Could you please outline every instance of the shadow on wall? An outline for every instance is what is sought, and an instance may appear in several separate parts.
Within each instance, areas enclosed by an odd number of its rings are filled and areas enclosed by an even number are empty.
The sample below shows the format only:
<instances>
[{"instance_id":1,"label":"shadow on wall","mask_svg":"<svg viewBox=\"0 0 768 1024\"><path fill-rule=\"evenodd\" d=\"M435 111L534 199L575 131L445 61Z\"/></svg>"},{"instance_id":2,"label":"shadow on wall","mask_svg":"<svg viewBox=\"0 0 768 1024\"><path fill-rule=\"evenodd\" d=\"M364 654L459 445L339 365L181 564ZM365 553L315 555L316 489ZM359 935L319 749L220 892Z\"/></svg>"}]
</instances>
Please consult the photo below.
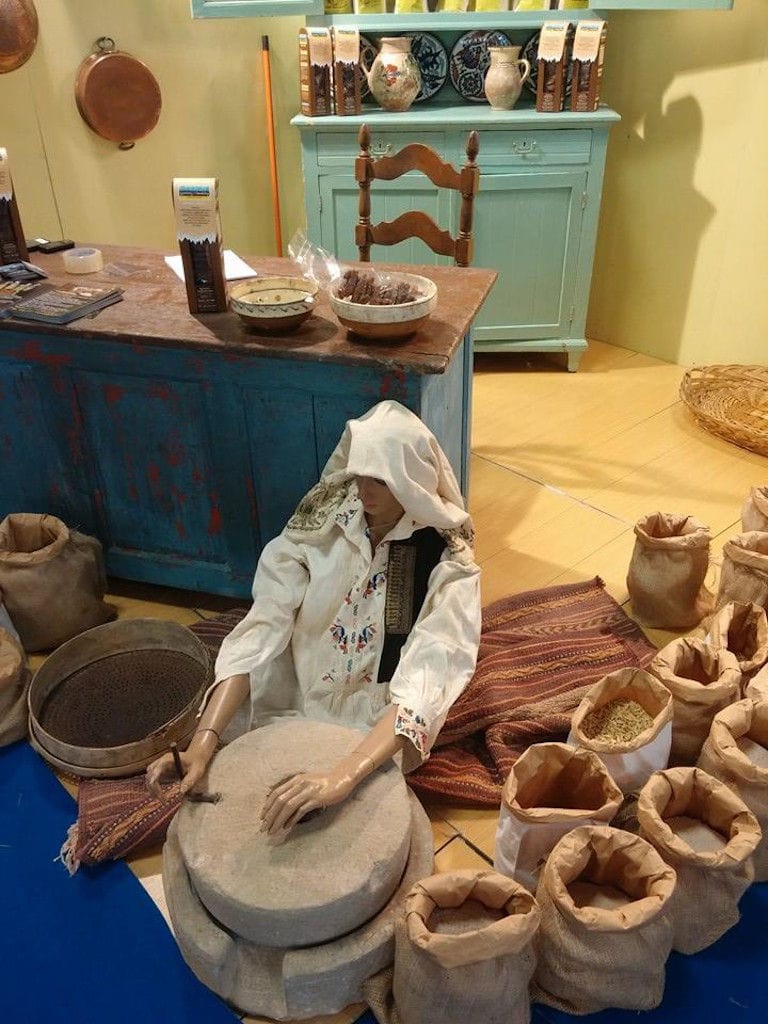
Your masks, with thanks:
<instances>
[{"instance_id":1,"label":"shadow on wall","mask_svg":"<svg viewBox=\"0 0 768 1024\"><path fill-rule=\"evenodd\" d=\"M702 336L712 329L716 286L743 271L725 244L734 217L738 216L737 170L740 166L748 182L751 174L744 142L755 128L759 96L750 94L759 86L760 73L766 69L768 5L737 3L733 11L631 12L611 13L603 97L624 119L611 133L588 324L589 336L676 362L684 346L689 357L698 331ZM761 210L768 198L753 197Z\"/></svg>"}]
</instances>

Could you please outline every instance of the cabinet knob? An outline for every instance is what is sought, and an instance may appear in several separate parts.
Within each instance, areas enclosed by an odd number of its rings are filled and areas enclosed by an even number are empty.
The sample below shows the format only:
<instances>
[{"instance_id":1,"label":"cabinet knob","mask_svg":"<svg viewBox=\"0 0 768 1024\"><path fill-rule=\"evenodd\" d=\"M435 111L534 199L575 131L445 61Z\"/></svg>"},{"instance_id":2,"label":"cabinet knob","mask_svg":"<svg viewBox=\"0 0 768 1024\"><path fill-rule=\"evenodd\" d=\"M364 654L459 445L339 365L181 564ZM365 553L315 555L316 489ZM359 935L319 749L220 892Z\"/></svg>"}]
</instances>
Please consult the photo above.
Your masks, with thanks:
<instances>
[{"instance_id":1,"label":"cabinet knob","mask_svg":"<svg viewBox=\"0 0 768 1024\"><path fill-rule=\"evenodd\" d=\"M377 157L388 156L392 154L392 145L389 143L384 143L383 140L377 140L371 147L370 152L372 156Z\"/></svg>"},{"instance_id":2,"label":"cabinet knob","mask_svg":"<svg viewBox=\"0 0 768 1024\"><path fill-rule=\"evenodd\" d=\"M522 155L534 153L537 148L537 140L527 139L522 140L512 142L512 149L514 153Z\"/></svg>"}]
</instances>

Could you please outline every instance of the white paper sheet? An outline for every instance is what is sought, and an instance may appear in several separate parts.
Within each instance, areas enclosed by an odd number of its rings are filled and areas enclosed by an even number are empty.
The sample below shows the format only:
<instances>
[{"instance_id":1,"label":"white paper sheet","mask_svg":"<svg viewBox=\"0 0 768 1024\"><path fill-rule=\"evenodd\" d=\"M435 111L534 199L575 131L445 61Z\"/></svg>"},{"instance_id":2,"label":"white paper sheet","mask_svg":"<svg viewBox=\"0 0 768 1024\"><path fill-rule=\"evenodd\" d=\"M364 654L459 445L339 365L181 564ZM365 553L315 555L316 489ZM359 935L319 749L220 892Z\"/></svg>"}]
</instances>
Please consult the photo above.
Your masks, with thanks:
<instances>
[{"instance_id":1,"label":"white paper sheet","mask_svg":"<svg viewBox=\"0 0 768 1024\"><path fill-rule=\"evenodd\" d=\"M223 250L225 279L229 281L258 276L257 272L253 269L231 250ZM165 262L183 282L184 276L181 254L171 256L165 256Z\"/></svg>"}]
</instances>

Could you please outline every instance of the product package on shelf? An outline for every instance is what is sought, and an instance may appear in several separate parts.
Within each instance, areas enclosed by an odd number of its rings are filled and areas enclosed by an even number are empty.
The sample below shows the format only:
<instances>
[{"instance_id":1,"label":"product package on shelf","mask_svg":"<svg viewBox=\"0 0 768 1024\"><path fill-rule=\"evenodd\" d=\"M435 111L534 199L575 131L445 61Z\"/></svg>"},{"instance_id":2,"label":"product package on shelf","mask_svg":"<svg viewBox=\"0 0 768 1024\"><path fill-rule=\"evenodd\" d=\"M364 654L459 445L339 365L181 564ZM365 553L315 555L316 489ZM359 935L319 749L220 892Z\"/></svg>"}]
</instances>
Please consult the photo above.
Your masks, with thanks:
<instances>
[{"instance_id":1,"label":"product package on shelf","mask_svg":"<svg viewBox=\"0 0 768 1024\"><path fill-rule=\"evenodd\" d=\"M436 12L466 12L469 7L469 0L438 0L436 8Z\"/></svg>"},{"instance_id":2,"label":"product package on shelf","mask_svg":"<svg viewBox=\"0 0 768 1024\"><path fill-rule=\"evenodd\" d=\"M10 264L20 260L24 261L28 259L28 252L21 223L14 191L7 152L5 148L0 147L0 264Z\"/></svg>"},{"instance_id":3,"label":"product package on shelf","mask_svg":"<svg viewBox=\"0 0 768 1024\"><path fill-rule=\"evenodd\" d=\"M359 68L360 46L359 31L355 28L343 28L333 27L331 30L333 54L333 86L335 110L337 115L352 115L361 113L361 73Z\"/></svg>"},{"instance_id":4,"label":"product package on shelf","mask_svg":"<svg viewBox=\"0 0 768 1024\"><path fill-rule=\"evenodd\" d=\"M399 14L428 13L429 9L427 0L395 0L394 13Z\"/></svg>"},{"instance_id":5,"label":"product package on shelf","mask_svg":"<svg viewBox=\"0 0 768 1024\"><path fill-rule=\"evenodd\" d=\"M545 24L541 29L537 56L538 66L536 110L540 112L560 112L564 106L567 77L566 73L570 59L570 53L573 37L573 26L568 21L553 21Z\"/></svg>"},{"instance_id":6,"label":"product package on shelf","mask_svg":"<svg viewBox=\"0 0 768 1024\"><path fill-rule=\"evenodd\" d=\"M598 109L603 70L606 33L606 23L601 20L580 21L575 28L572 56L572 75L571 110L577 112L590 112Z\"/></svg>"},{"instance_id":7,"label":"product package on shelf","mask_svg":"<svg viewBox=\"0 0 768 1024\"><path fill-rule=\"evenodd\" d=\"M311 28L299 28L299 59L300 81L301 113L306 116L326 116L333 113L333 100L332 75L333 51L330 30L326 28Z\"/></svg>"},{"instance_id":8,"label":"product package on shelf","mask_svg":"<svg viewBox=\"0 0 768 1024\"><path fill-rule=\"evenodd\" d=\"M352 0L325 0L324 5L324 12L326 15L341 14L348 14L353 13L353 5Z\"/></svg>"},{"instance_id":9,"label":"product package on shelf","mask_svg":"<svg viewBox=\"0 0 768 1024\"><path fill-rule=\"evenodd\" d=\"M218 198L218 183L216 178L174 178L172 190L176 221L177 237L181 254L189 309L193 314L226 311L227 304Z\"/></svg>"},{"instance_id":10,"label":"product package on shelf","mask_svg":"<svg viewBox=\"0 0 768 1024\"><path fill-rule=\"evenodd\" d=\"M511 6L510 0L475 0L474 6L475 12L493 12L506 11L510 10Z\"/></svg>"},{"instance_id":11,"label":"product package on shelf","mask_svg":"<svg viewBox=\"0 0 768 1024\"><path fill-rule=\"evenodd\" d=\"M354 13L358 15L383 14L387 13L385 0L354 0Z\"/></svg>"}]
</instances>

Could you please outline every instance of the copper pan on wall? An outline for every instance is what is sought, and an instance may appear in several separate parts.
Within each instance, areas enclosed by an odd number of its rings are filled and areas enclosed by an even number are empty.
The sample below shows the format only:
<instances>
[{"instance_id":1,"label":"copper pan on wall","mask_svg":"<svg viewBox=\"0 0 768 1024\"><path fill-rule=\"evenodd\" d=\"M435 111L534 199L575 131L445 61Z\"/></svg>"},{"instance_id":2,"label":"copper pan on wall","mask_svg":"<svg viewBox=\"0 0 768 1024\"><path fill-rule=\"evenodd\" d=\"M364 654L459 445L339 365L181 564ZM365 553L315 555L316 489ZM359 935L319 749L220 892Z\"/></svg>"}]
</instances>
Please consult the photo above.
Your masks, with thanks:
<instances>
[{"instance_id":1,"label":"copper pan on wall","mask_svg":"<svg viewBox=\"0 0 768 1024\"><path fill-rule=\"evenodd\" d=\"M25 63L33 53L38 38L38 17L33 0L0 0L0 74L15 70Z\"/></svg>"},{"instance_id":2,"label":"copper pan on wall","mask_svg":"<svg viewBox=\"0 0 768 1024\"><path fill-rule=\"evenodd\" d=\"M142 61L116 48L113 39L102 36L95 44L96 50L82 62L78 70L75 83L75 96L79 112L86 123L100 137L119 144L120 148L129 149L155 127L159 118L162 102L159 84L150 70Z\"/></svg>"}]
</instances>

